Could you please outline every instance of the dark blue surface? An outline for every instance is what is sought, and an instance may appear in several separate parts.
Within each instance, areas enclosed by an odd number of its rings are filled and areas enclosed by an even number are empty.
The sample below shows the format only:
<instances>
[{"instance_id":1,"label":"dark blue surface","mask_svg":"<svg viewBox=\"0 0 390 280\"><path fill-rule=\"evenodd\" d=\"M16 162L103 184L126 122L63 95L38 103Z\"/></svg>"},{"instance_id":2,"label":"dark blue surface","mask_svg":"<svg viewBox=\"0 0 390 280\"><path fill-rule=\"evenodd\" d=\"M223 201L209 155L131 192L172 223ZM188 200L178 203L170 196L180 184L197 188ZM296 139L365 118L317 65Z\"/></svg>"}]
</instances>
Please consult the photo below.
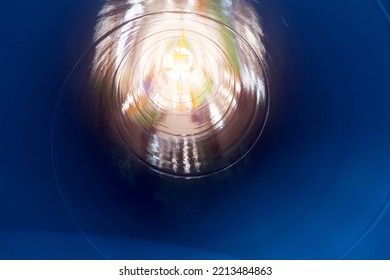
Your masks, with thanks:
<instances>
[{"instance_id":1,"label":"dark blue surface","mask_svg":"<svg viewBox=\"0 0 390 280\"><path fill-rule=\"evenodd\" d=\"M390 167L390 24L386 1L340 1L280 0L261 2L259 7L267 11L262 14L270 56L272 105L269 121L263 136L249 157L224 176L196 182L170 180L151 176L131 187L123 185L104 157L96 154L97 149L91 136L84 132L66 96L61 96L52 129L52 118L62 85L71 69L88 45L100 3L96 1L25 1L0 4L2 32L1 51L2 55L0 116L2 131L0 141L1 166L0 173L0 259L93 259L97 258L156 259L164 258L181 259L337 259L390 259L390 215L389 211Z\"/></svg>"}]
</instances>

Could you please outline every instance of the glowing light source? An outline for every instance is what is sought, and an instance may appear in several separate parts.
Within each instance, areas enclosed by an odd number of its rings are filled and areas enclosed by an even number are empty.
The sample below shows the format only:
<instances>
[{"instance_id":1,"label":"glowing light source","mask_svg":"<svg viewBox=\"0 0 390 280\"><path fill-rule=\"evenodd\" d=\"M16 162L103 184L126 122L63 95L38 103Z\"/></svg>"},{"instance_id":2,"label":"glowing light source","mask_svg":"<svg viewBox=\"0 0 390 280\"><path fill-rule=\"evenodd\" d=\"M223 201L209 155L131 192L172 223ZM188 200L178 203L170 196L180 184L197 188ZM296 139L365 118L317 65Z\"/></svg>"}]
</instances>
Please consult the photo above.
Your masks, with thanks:
<instances>
[{"instance_id":1,"label":"glowing light source","mask_svg":"<svg viewBox=\"0 0 390 280\"><path fill-rule=\"evenodd\" d=\"M185 43L184 32L183 32L179 42L178 46L170 49L168 53L164 55L163 66L166 71L168 76L176 80L180 80L185 79L190 75L193 70L194 66L194 58L191 52L185 47Z\"/></svg>"},{"instance_id":2,"label":"glowing light source","mask_svg":"<svg viewBox=\"0 0 390 280\"><path fill-rule=\"evenodd\" d=\"M177 80L185 78L189 76L192 71L194 66L194 62L192 54L185 48L178 47L169 51L169 53L164 56L163 64L164 68L167 72L168 76L173 78Z\"/></svg>"}]
</instances>

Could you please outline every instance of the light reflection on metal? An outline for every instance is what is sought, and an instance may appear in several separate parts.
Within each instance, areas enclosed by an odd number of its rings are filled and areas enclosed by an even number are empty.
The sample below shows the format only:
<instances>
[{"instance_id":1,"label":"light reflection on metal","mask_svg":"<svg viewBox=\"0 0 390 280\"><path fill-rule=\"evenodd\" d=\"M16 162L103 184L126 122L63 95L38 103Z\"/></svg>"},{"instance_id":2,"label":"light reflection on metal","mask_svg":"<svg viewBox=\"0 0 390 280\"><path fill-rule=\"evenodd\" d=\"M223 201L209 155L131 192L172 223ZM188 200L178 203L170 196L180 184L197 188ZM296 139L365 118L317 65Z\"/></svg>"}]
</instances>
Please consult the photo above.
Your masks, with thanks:
<instances>
[{"instance_id":1,"label":"light reflection on metal","mask_svg":"<svg viewBox=\"0 0 390 280\"><path fill-rule=\"evenodd\" d=\"M262 41L263 34L256 14L249 4L243 1L231 1L225 0L213 1L197 0L189 1L130 0L126 1L108 1L101 10L95 33L96 44L91 78L96 90L96 99L100 102L101 110L105 112L115 143L158 172L174 176L193 177L207 175L230 166L243 157L255 143L262 130L267 116L268 100L264 62L265 51Z\"/></svg>"}]
</instances>

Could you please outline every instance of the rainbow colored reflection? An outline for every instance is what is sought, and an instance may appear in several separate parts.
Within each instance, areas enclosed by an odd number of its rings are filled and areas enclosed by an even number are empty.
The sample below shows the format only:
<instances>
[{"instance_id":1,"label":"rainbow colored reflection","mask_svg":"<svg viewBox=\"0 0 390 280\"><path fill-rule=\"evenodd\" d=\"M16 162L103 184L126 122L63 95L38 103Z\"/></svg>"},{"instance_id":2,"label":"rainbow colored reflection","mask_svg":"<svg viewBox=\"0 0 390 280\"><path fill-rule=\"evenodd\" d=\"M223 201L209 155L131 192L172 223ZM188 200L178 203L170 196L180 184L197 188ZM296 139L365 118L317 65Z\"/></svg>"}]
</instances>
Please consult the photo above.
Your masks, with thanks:
<instances>
[{"instance_id":1,"label":"rainbow colored reflection","mask_svg":"<svg viewBox=\"0 0 390 280\"><path fill-rule=\"evenodd\" d=\"M207 175L231 166L245 155L257 140L265 123L268 107L268 97L264 58L265 51L262 42L262 33L256 13L249 4L242 1L117 1L110 1L102 9L95 33L96 46L91 78L96 90L97 101L106 118L114 140L112 145L121 148L126 157L135 157L157 172L173 176L194 177Z\"/></svg>"}]
</instances>

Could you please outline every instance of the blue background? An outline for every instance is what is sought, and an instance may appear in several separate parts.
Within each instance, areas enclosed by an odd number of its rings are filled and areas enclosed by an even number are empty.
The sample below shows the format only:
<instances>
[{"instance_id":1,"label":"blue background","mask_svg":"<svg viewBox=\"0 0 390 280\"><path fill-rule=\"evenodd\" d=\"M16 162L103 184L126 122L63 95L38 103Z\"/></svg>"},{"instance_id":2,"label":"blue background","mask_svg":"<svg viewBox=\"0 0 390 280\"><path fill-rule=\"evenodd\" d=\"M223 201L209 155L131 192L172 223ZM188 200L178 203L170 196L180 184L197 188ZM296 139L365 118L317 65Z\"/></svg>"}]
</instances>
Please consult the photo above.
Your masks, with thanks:
<instances>
[{"instance_id":1,"label":"blue background","mask_svg":"<svg viewBox=\"0 0 390 280\"><path fill-rule=\"evenodd\" d=\"M68 74L90 42L101 2L96 1L37 1L1 2L1 62L0 213L0 259L165 259L390 259L390 171L390 32L389 3L385 1L288 0L260 1L258 8L263 19L270 65L271 107L270 116L263 135L248 157L227 173L200 181L177 181L151 175L129 186L121 182L105 157L98 155L98 147L78 121L80 116L64 94L60 96L61 88Z\"/></svg>"}]
</instances>

